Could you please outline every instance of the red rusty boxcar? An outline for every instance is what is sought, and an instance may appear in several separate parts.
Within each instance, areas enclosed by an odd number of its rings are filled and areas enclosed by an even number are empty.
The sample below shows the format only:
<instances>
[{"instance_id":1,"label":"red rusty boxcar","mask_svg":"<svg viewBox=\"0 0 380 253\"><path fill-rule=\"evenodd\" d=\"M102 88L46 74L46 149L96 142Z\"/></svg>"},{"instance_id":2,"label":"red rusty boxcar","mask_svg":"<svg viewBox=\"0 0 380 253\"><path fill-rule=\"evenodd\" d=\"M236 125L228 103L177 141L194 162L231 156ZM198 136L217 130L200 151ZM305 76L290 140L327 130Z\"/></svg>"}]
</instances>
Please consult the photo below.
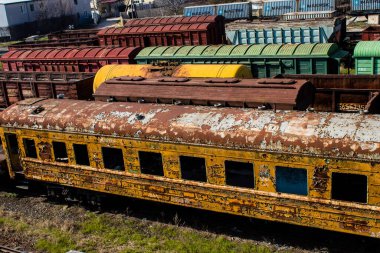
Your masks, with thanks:
<instances>
[{"instance_id":1,"label":"red rusty boxcar","mask_svg":"<svg viewBox=\"0 0 380 253\"><path fill-rule=\"evenodd\" d=\"M94 73L73 73L51 72L10 72L0 71L0 109L5 108L21 100L34 97L55 98L58 96L71 99L87 100L92 99L92 88L94 76Z\"/></svg>"},{"instance_id":2,"label":"red rusty boxcar","mask_svg":"<svg viewBox=\"0 0 380 253\"><path fill-rule=\"evenodd\" d=\"M97 32L99 32L99 29L80 29L78 30L66 30L55 32L48 34L48 40L54 40L58 41L68 39L75 39L92 38L96 38L97 36Z\"/></svg>"},{"instance_id":3,"label":"red rusty boxcar","mask_svg":"<svg viewBox=\"0 0 380 253\"><path fill-rule=\"evenodd\" d=\"M362 40L365 41L376 41L380 40L380 27L378 26L371 26L362 31Z\"/></svg>"},{"instance_id":4,"label":"red rusty boxcar","mask_svg":"<svg viewBox=\"0 0 380 253\"><path fill-rule=\"evenodd\" d=\"M110 46L110 45L127 47L136 46L144 47L155 46L171 46L194 45L201 45L220 44L224 41L222 36L216 36L216 30L215 23L196 23L192 24L176 24L152 26L123 27L119 28L108 28L101 30L98 34L100 46Z\"/></svg>"},{"instance_id":5,"label":"red rusty boxcar","mask_svg":"<svg viewBox=\"0 0 380 253\"><path fill-rule=\"evenodd\" d=\"M215 38L220 38L223 40L218 44L226 44L225 29L225 18L220 15L216 16L202 16L182 17L184 16L178 17L171 17L155 18L151 18L133 19L127 20L124 26L128 27L147 26L169 25L170 24L183 24L206 23L215 23Z\"/></svg>"},{"instance_id":6,"label":"red rusty boxcar","mask_svg":"<svg viewBox=\"0 0 380 253\"><path fill-rule=\"evenodd\" d=\"M45 49L28 49L11 51L3 55L0 60L3 64L4 71L45 71L68 72L95 72L104 65L111 64L128 64L135 63L134 59L140 50L138 47L129 48L119 47L110 48L100 47L89 47L87 48L67 48Z\"/></svg>"},{"instance_id":7,"label":"red rusty boxcar","mask_svg":"<svg viewBox=\"0 0 380 253\"><path fill-rule=\"evenodd\" d=\"M40 48L48 48L69 47L82 47L95 46L99 46L99 42L98 38L93 37L95 38L89 38L71 39L53 40L43 41L25 42L21 42L8 46L9 51L21 49Z\"/></svg>"}]
</instances>

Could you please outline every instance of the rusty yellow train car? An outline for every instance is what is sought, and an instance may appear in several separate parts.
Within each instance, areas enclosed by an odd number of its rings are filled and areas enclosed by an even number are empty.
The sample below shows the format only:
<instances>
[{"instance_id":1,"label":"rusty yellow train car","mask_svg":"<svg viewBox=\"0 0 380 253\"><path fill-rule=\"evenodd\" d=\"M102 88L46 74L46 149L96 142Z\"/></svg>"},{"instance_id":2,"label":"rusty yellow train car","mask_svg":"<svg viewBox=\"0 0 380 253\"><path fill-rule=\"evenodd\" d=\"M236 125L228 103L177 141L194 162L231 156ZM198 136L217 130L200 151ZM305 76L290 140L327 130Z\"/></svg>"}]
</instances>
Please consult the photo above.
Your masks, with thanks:
<instances>
[{"instance_id":1,"label":"rusty yellow train car","mask_svg":"<svg viewBox=\"0 0 380 253\"><path fill-rule=\"evenodd\" d=\"M13 105L0 114L0 133L11 177L23 173L26 179L69 187L126 196L239 215L379 238L380 232L380 115L324 113L287 111L271 111L237 108L223 108L150 104L40 99L29 99Z\"/></svg>"}]
</instances>

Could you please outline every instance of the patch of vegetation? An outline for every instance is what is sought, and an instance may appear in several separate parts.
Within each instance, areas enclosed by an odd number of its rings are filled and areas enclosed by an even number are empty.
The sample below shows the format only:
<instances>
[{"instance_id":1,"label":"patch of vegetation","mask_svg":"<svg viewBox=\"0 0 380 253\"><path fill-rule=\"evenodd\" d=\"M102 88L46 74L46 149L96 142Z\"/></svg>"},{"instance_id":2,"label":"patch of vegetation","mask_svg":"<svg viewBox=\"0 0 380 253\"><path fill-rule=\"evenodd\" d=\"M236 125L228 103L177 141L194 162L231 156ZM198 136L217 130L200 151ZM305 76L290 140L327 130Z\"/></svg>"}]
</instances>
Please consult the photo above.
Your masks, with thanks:
<instances>
[{"instance_id":1,"label":"patch of vegetation","mask_svg":"<svg viewBox=\"0 0 380 253\"><path fill-rule=\"evenodd\" d=\"M70 250L75 248L76 246L75 242L73 240L72 235L65 231L63 231L57 228L52 228L42 231L38 231L44 233L41 233L42 238L37 239L35 246L36 249L43 252L57 253L66 252Z\"/></svg>"},{"instance_id":2,"label":"patch of vegetation","mask_svg":"<svg viewBox=\"0 0 380 253\"><path fill-rule=\"evenodd\" d=\"M63 209L58 206L48 209L50 214L25 218L17 213L6 212L0 209L0 232L17 231L17 236L30 240L35 252L48 252L55 253L66 252L70 250L76 250L88 253L105 252L176 252L197 253L242 252L265 253L278 252L275 246L264 243L258 243L253 241L238 239L197 230L181 226L181 220L177 217L173 218L173 225L154 222L118 214L98 214L76 207Z\"/></svg>"}]
</instances>

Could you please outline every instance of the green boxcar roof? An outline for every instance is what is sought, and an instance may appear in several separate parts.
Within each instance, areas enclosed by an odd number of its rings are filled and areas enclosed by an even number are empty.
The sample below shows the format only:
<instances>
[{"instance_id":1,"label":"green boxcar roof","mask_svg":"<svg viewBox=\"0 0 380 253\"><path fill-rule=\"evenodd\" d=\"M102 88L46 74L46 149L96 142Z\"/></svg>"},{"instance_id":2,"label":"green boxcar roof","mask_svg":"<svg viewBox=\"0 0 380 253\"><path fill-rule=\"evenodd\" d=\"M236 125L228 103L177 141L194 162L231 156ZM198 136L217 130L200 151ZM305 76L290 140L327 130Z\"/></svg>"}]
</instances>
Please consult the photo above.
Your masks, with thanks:
<instances>
[{"instance_id":1,"label":"green boxcar roof","mask_svg":"<svg viewBox=\"0 0 380 253\"><path fill-rule=\"evenodd\" d=\"M356 46L354 52L354 57L379 57L380 55L380 41L360 41Z\"/></svg>"},{"instance_id":2,"label":"green boxcar roof","mask_svg":"<svg viewBox=\"0 0 380 253\"><path fill-rule=\"evenodd\" d=\"M269 44L247 45L228 45L206 46L181 46L169 47L165 46L153 47L148 47L144 49L137 55L137 59L141 58L167 57L180 58L189 56L198 57L224 57L233 56L242 57L246 56L269 57L274 57L278 56L285 57L289 56L296 57L309 58L310 56L317 57L331 57L340 50L337 44L329 43L316 43L314 44Z\"/></svg>"}]
</instances>

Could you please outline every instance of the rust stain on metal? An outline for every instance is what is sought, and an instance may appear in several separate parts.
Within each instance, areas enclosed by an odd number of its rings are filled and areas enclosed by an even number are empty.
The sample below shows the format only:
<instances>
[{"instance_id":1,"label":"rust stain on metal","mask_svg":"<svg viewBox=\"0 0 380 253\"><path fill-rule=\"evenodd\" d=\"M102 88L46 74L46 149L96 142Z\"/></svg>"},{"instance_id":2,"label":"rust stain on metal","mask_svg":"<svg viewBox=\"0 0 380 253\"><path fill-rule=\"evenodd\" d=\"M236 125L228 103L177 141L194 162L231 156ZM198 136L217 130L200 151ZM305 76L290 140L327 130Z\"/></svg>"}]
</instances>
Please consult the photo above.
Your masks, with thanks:
<instances>
[{"instance_id":1,"label":"rust stain on metal","mask_svg":"<svg viewBox=\"0 0 380 253\"><path fill-rule=\"evenodd\" d=\"M326 166L321 166L315 167L314 171L313 172L313 176L312 181L313 179L312 185L313 189L320 193L323 193L327 191L327 188L329 180L328 172L329 172L328 166L324 165Z\"/></svg>"},{"instance_id":2,"label":"rust stain on metal","mask_svg":"<svg viewBox=\"0 0 380 253\"><path fill-rule=\"evenodd\" d=\"M39 142L38 145L39 155L42 160L52 160L52 156L51 149L52 145L50 143L46 142Z\"/></svg>"}]
</instances>

